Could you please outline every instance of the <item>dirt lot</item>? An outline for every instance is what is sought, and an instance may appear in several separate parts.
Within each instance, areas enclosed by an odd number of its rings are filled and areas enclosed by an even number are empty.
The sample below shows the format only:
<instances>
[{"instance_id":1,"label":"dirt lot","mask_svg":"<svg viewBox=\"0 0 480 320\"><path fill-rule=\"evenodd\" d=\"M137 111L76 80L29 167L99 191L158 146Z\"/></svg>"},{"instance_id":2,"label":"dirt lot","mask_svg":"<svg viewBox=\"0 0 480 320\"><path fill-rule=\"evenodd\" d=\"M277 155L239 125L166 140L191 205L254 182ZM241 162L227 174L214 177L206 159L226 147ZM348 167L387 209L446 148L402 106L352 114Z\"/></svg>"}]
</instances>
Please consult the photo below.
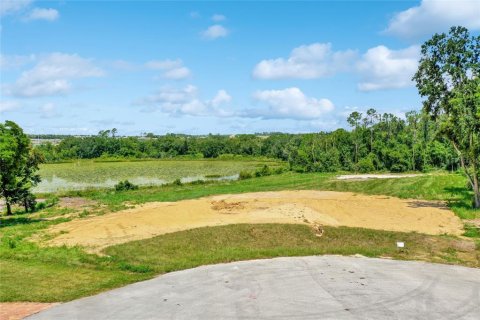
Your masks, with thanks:
<instances>
[{"instance_id":1,"label":"dirt lot","mask_svg":"<svg viewBox=\"0 0 480 320\"><path fill-rule=\"evenodd\" d=\"M440 202L412 200L381 196L370 196L351 193L320 191L283 191L212 196L204 198L174 202L160 202L150 203L130 209L109 214L76 220L54 226L48 231L57 236L49 241L49 245L81 245L96 253L103 248L115 244L152 237L157 235L200 227L242 223L296 223L359 227L397 231L414 231L429 234L447 234L459 235L463 234L463 226L460 220Z\"/></svg>"}]
</instances>

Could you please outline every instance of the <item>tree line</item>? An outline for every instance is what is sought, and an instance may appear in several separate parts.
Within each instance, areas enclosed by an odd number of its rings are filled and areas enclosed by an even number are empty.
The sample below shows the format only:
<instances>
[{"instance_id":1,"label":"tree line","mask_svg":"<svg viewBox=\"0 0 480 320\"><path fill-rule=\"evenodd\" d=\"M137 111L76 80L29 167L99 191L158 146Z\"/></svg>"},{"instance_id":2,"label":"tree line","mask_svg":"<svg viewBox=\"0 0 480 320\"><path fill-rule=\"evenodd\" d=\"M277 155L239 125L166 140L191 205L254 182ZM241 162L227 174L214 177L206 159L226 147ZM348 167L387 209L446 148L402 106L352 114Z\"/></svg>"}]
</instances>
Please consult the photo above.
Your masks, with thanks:
<instances>
[{"instance_id":1,"label":"tree line","mask_svg":"<svg viewBox=\"0 0 480 320\"><path fill-rule=\"evenodd\" d=\"M47 142L37 147L47 161L53 162L73 159L118 158L149 158L164 159L180 157L199 158L227 158L231 155L274 158L289 162L291 170L306 172L331 172L341 170L365 172L384 170L398 172L424 170L435 168L456 170L459 165L459 159L450 143L436 133L439 129L436 123L423 114L414 111L406 113L405 120L390 113L380 114L373 108L364 113L354 112L347 118L352 130L338 129L332 132L301 134L274 133L261 135L257 134L193 136L170 134L162 136L147 135L146 137L117 137L115 129L101 131L97 136L83 137L66 137L57 146Z\"/></svg>"},{"instance_id":2,"label":"tree line","mask_svg":"<svg viewBox=\"0 0 480 320\"><path fill-rule=\"evenodd\" d=\"M453 26L448 33L436 34L422 45L418 69L413 78L423 102L422 112L408 112L403 119L389 113L380 114L373 107L364 113L352 112L347 120L352 130L338 129L334 131L306 134L291 134L275 133L264 135L243 135L227 136L223 135L193 136L171 134L163 136L149 134L144 137L118 137L116 129L100 131L97 136L81 137L65 137L57 146L49 142L32 149L29 139L18 125L11 121L0 124L0 194L6 201L8 213L11 213L11 204L22 203L27 212L35 201L30 189L41 180L37 173L39 163L43 161L61 161L71 159L89 159L102 157L153 158L161 159L178 157L207 158L229 157L233 155L246 156L263 156L288 161L291 170L307 172L344 170L365 172L383 170L398 172L439 168L455 170L460 167L466 176L470 188L473 192L473 206L480 209L480 36L471 36L467 28Z\"/></svg>"}]
</instances>

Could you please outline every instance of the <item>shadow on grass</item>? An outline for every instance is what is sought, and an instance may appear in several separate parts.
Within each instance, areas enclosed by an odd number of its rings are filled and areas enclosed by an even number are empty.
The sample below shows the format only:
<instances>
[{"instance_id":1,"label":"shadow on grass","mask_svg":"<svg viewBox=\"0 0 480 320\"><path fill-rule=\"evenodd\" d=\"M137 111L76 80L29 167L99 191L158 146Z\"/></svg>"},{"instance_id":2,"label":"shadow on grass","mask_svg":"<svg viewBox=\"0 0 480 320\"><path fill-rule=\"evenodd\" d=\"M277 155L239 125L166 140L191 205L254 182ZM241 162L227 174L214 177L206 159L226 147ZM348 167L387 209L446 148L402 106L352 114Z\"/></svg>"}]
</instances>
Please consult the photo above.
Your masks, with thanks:
<instances>
[{"instance_id":1,"label":"shadow on grass","mask_svg":"<svg viewBox=\"0 0 480 320\"><path fill-rule=\"evenodd\" d=\"M472 201L473 193L466 188L464 187L445 187L444 190L449 193L451 194L451 200L459 200L468 201L466 202Z\"/></svg>"},{"instance_id":2,"label":"shadow on grass","mask_svg":"<svg viewBox=\"0 0 480 320\"><path fill-rule=\"evenodd\" d=\"M43 221L42 219L33 219L26 217L15 217L13 218L0 218L0 228L1 228L18 225L23 225L35 223Z\"/></svg>"}]
</instances>

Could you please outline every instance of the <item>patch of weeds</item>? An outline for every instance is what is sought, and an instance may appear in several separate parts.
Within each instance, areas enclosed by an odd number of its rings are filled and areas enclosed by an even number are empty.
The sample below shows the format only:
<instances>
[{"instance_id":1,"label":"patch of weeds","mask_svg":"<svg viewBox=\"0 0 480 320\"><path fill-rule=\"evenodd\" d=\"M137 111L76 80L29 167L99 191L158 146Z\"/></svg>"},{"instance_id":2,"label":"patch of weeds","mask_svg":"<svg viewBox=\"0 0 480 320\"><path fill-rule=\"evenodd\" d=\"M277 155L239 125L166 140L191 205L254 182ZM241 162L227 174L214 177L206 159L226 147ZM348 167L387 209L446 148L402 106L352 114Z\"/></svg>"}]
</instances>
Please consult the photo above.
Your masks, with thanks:
<instances>
[{"instance_id":1,"label":"patch of weeds","mask_svg":"<svg viewBox=\"0 0 480 320\"><path fill-rule=\"evenodd\" d=\"M122 263L119 264L119 269L125 271L127 271L135 273L149 273L154 271L152 268L145 265L135 265L122 262Z\"/></svg>"},{"instance_id":2,"label":"patch of weeds","mask_svg":"<svg viewBox=\"0 0 480 320\"><path fill-rule=\"evenodd\" d=\"M89 214L89 213L85 208L78 216L80 217L78 218L83 218L88 216Z\"/></svg>"},{"instance_id":3,"label":"patch of weeds","mask_svg":"<svg viewBox=\"0 0 480 320\"><path fill-rule=\"evenodd\" d=\"M464 227L465 231L464 236L472 238L479 238L480 240L480 228L472 224L466 223Z\"/></svg>"},{"instance_id":4,"label":"patch of weeds","mask_svg":"<svg viewBox=\"0 0 480 320\"><path fill-rule=\"evenodd\" d=\"M172 183L172 185L178 186L182 186L183 184L179 178L175 179Z\"/></svg>"},{"instance_id":5,"label":"patch of weeds","mask_svg":"<svg viewBox=\"0 0 480 320\"><path fill-rule=\"evenodd\" d=\"M139 188L138 186L134 184L127 180L125 180L120 182L114 186L116 191L121 191L136 190Z\"/></svg>"}]
</instances>

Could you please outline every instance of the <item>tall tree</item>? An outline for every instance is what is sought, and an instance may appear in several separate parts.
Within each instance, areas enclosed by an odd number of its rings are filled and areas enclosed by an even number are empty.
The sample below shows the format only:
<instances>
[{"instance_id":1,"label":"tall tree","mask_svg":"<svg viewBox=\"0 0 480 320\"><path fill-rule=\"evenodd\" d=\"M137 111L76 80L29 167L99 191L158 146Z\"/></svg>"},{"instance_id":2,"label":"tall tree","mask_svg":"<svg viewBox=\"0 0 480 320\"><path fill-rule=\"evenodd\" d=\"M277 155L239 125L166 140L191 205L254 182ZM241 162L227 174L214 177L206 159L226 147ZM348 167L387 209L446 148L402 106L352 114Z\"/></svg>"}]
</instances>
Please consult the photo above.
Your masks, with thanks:
<instances>
[{"instance_id":1,"label":"tall tree","mask_svg":"<svg viewBox=\"0 0 480 320\"><path fill-rule=\"evenodd\" d=\"M353 128L354 141L355 147L355 154L354 163L357 164L358 162L358 156L359 148L360 140L359 142L360 136L360 132L359 132L361 117L362 119L362 114L356 111L355 111L351 113L347 119L348 124Z\"/></svg>"},{"instance_id":2,"label":"tall tree","mask_svg":"<svg viewBox=\"0 0 480 320\"><path fill-rule=\"evenodd\" d=\"M480 192L479 188L480 162L480 62L480 36L471 36L467 28L461 27L452 27L448 33L436 34L429 40L422 45L419 67L413 78L422 97L426 98L423 103L424 110L440 123L440 132L448 138L458 154L463 169L474 192L474 208L480 208Z\"/></svg>"},{"instance_id":3,"label":"tall tree","mask_svg":"<svg viewBox=\"0 0 480 320\"><path fill-rule=\"evenodd\" d=\"M29 189L41 180L36 173L38 169L38 164L42 158L37 153L32 150L29 138L25 135L22 129L15 123L11 121L7 121L3 124L0 123L0 196L5 199L8 215L12 215L11 205L15 203L20 203L27 206L27 210L31 208L31 204L34 198Z\"/></svg>"}]
</instances>

